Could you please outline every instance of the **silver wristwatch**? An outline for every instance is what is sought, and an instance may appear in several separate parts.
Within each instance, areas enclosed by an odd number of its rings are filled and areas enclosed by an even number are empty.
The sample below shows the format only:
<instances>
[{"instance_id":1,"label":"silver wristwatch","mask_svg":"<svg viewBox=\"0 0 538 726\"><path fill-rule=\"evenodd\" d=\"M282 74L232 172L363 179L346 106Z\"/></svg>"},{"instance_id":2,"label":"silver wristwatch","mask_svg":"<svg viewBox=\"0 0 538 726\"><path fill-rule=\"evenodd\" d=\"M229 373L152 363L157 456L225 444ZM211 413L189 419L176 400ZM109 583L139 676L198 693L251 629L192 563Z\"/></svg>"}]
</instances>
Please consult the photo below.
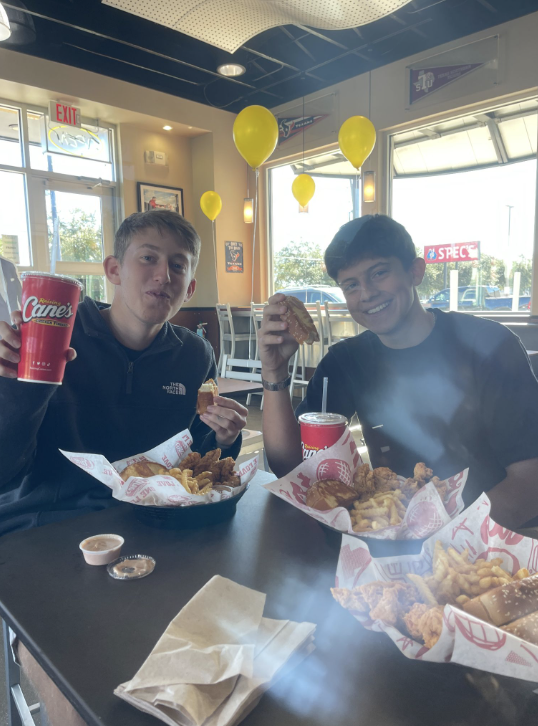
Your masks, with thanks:
<instances>
[{"instance_id":1,"label":"silver wristwatch","mask_svg":"<svg viewBox=\"0 0 538 726\"><path fill-rule=\"evenodd\" d=\"M287 378L281 381L275 383L267 381L262 378L262 384L264 389L271 391L275 391L282 390L290 386L291 382L291 376L288 376Z\"/></svg>"}]
</instances>

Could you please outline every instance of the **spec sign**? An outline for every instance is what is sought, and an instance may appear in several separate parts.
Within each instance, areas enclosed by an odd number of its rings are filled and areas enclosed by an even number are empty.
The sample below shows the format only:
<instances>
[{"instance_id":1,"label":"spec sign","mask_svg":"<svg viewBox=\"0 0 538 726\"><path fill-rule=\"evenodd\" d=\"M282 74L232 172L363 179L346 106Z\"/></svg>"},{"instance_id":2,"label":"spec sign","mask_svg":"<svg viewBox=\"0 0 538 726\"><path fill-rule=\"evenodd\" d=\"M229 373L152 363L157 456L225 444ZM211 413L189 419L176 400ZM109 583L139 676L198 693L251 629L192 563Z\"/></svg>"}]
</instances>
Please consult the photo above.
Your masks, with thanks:
<instances>
[{"instance_id":1,"label":"spec sign","mask_svg":"<svg viewBox=\"0 0 538 726\"><path fill-rule=\"evenodd\" d=\"M81 118L80 109L58 101L49 101L49 124L59 124L81 128Z\"/></svg>"},{"instance_id":2,"label":"spec sign","mask_svg":"<svg viewBox=\"0 0 538 726\"><path fill-rule=\"evenodd\" d=\"M443 245L426 245L424 249L424 259L427 264L468 261L480 260L480 242L462 242Z\"/></svg>"}]
</instances>

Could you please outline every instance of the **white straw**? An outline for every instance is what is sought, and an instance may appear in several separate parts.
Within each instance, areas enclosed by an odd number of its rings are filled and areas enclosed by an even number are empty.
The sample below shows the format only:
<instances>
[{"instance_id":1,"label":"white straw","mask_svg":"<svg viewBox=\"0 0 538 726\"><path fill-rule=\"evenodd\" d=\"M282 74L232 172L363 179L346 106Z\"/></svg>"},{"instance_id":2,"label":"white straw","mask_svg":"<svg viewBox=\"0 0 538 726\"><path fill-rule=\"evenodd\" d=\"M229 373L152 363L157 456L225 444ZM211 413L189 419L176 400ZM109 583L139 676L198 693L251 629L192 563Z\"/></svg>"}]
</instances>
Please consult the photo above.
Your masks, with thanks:
<instances>
[{"instance_id":1,"label":"white straw","mask_svg":"<svg viewBox=\"0 0 538 726\"><path fill-rule=\"evenodd\" d=\"M326 413L327 403L327 395L328 381L328 377L324 377L323 380L322 406L322 413Z\"/></svg>"}]
</instances>

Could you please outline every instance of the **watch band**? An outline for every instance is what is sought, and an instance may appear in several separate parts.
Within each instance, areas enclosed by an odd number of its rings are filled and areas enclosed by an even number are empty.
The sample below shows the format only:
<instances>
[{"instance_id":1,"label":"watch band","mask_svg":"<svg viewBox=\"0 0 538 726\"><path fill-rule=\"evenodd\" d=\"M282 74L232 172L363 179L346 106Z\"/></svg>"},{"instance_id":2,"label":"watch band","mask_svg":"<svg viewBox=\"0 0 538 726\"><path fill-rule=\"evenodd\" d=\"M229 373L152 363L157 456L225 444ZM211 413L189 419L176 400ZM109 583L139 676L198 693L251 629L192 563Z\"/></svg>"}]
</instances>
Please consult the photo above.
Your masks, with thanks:
<instances>
[{"instance_id":1,"label":"watch band","mask_svg":"<svg viewBox=\"0 0 538 726\"><path fill-rule=\"evenodd\" d=\"M291 382L291 376L288 376L287 378L281 381L275 383L267 381L262 378L262 385L265 390L273 391L277 391L282 390L290 386Z\"/></svg>"}]
</instances>

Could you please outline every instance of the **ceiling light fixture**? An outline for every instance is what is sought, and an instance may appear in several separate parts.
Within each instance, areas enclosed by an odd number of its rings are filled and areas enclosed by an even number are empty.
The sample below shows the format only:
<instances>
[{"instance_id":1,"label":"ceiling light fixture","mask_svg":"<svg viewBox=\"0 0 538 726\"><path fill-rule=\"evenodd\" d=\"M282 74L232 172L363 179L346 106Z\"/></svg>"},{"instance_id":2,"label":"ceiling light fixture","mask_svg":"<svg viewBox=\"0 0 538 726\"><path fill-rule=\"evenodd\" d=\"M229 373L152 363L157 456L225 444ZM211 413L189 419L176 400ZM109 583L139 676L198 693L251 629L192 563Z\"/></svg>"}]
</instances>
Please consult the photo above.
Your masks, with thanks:
<instances>
[{"instance_id":1,"label":"ceiling light fixture","mask_svg":"<svg viewBox=\"0 0 538 726\"><path fill-rule=\"evenodd\" d=\"M3 6L0 3L0 41L7 40L11 35L11 30L9 20L6 12Z\"/></svg>"},{"instance_id":2,"label":"ceiling light fixture","mask_svg":"<svg viewBox=\"0 0 538 726\"><path fill-rule=\"evenodd\" d=\"M243 75L246 71L245 67L241 65L233 63L218 65L217 72L221 75L227 77L235 77Z\"/></svg>"},{"instance_id":3,"label":"ceiling light fixture","mask_svg":"<svg viewBox=\"0 0 538 726\"><path fill-rule=\"evenodd\" d=\"M163 126L163 130L169 131L172 130L172 127L168 125L164 125L166 126Z\"/></svg>"}]
</instances>

